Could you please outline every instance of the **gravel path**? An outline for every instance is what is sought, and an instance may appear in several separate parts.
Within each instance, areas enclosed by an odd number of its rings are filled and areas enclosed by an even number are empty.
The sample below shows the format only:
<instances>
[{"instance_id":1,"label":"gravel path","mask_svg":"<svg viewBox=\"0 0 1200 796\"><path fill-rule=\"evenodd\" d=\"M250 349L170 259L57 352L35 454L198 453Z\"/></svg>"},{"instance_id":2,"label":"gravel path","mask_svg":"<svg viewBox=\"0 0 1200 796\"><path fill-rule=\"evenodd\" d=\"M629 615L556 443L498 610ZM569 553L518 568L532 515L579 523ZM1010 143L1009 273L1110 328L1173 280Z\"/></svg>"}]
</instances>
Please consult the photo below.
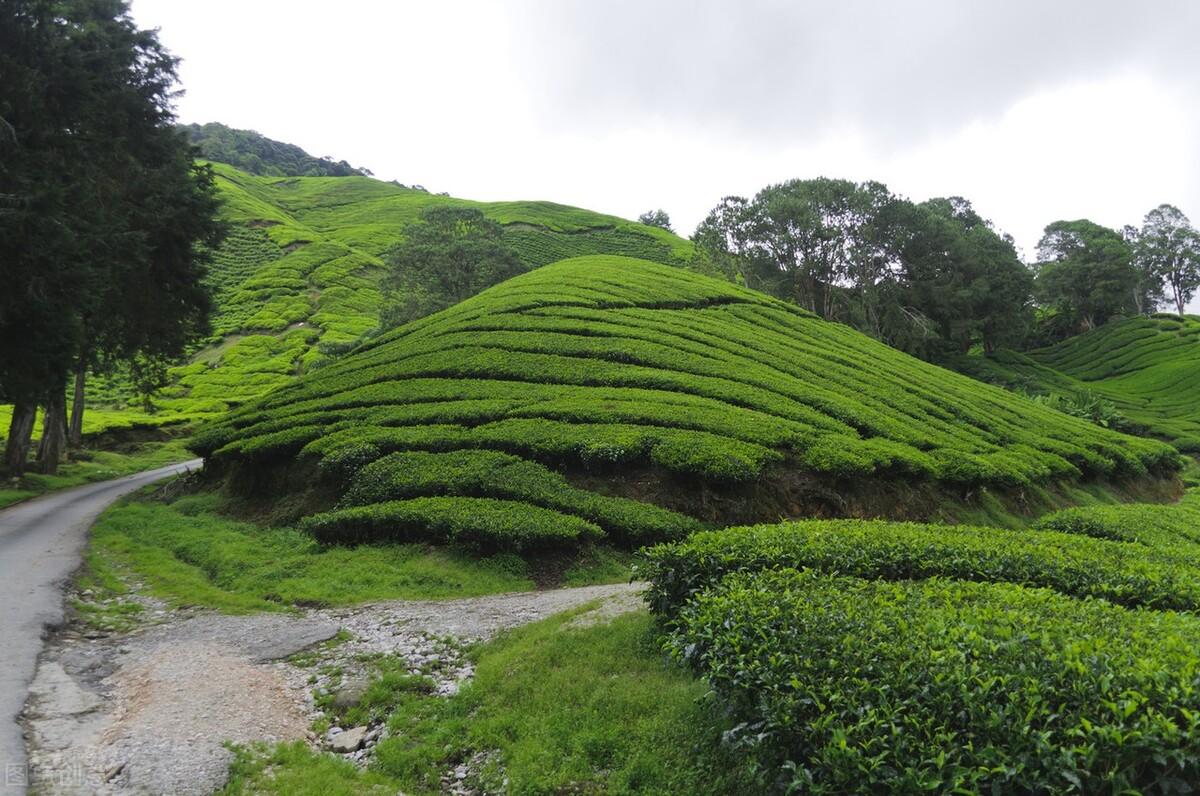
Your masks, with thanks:
<instances>
[{"instance_id":1,"label":"gravel path","mask_svg":"<svg viewBox=\"0 0 1200 796\"><path fill-rule=\"evenodd\" d=\"M0 766L3 770L0 793L10 796L25 793L27 776L24 744L16 718L26 698L46 629L63 621L62 583L78 567L88 528L103 509L120 497L147 484L200 465L198 460L99 483L86 485L37 498L0 511L0 635L5 641L0 647Z\"/></svg>"},{"instance_id":2,"label":"gravel path","mask_svg":"<svg viewBox=\"0 0 1200 796\"><path fill-rule=\"evenodd\" d=\"M101 638L72 627L51 642L42 657L24 718L30 737L32 783L41 792L54 794L211 793L223 784L232 755L223 744L304 739L318 747L354 739L344 750L349 759L362 760L383 728L333 728L327 737L318 739L308 730L315 715L314 691L331 692L367 675L360 662L364 654L380 653L402 657L413 672L433 673L438 693L451 694L474 672L453 644L487 639L504 630L595 601L598 607L580 616L598 621L639 607L641 584L620 584L433 602L400 600L347 609L310 610L298 615L228 616L204 612L182 615L159 612L162 622L133 632ZM340 632L342 644L318 646L322 664L336 663L336 677L284 659ZM463 793L456 780L452 771L447 779L447 792Z\"/></svg>"}]
</instances>

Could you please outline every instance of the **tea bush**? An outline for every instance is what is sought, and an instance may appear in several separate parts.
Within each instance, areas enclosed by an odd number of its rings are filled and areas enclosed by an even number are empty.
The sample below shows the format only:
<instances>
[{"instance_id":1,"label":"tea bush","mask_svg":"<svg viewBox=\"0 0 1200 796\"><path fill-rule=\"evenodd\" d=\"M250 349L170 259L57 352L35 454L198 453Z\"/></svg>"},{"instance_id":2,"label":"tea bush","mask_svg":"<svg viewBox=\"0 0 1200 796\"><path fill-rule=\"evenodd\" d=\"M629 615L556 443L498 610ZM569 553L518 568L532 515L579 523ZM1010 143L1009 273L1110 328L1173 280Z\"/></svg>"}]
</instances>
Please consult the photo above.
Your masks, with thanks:
<instances>
[{"instance_id":1,"label":"tea bush","mask_svg":"<svg viewBox=\"0 0 1200 796\"><path fill-rule=\"evenodd\" d=\"M1181 565L1171 548L1153 548L1119 541L1101 540L1052 531L1027 531L864 520L811 520L695 533L684 541L654 547L642 553L638 574L651 582L647 598L654 612L670 618L685 602L731 573L786 568L813 568L821 571L873 579L900 580L940 577L977 581L1004 582L1051 588L1069 596L1104 598L1118 604L1193 611L1200 608L1200 570Z\"/></svg>"},{"instance_id":2,"label":"tea bush","mask_svg":"<svg viewBox=\"0 0 1200 796\"><path fill-rule=\"evenodd\" d=\"M1194 398L1200 386L1200 320L1193 316L1121 319L1029 354L999 351L996 355L964 357L955 366L982 379L1013 388L1047 395L1042 400L1121 430L1135 430L1175 441L1177 449L1187 452L1200 451L1200 444L1190 444L1200 438L1200 408Z\"/></svg>"},{"instance_id":3,"label":"tea bush","mask_svg":"<svg viewBox=\"0 0 1200 796\"><path fill-rule=\"evenodd\" d=\"M810 793L1186 793L1200 780L1200 620L1192 616L1124 608L1007 583L969 583L941 579L889 582L806 571L783 570L734 574L681 609L667 649L707 679L717 699L741 723L729 737L773 788Z\"/></svg>"},{"instance_id":4,"label":"tea bush","mask_svg":"<svg viewBox=\"0 0 1200 796\"><path fill-rule=\"evenodd\" d=\"M319 541L328 544L353 544L387 542L426 542L463 545L484 550L526 551L576 545L601 538L603 534L599 527L577 517L515 501L455 496L451 497L428 497L389 501L317 514L305 518L301 526Z\"/></svg>"},{"instance_id":5,"label":"tea bush","mask_svg":"<svg viewBox=\"0 0 1200 796\"><path fill-rule=\"evenodd\" d=\"M641 544L681 537L700 526L696 521L683 515L636 501L605 496L573 487L560 474L538 464L509 455L490 451L465 450L448 453L396 453L378 459L357 472L343 500L345 506L369 505L399 498L436 495L490 497L521 501L581 517L599 526L614 540L628 544Z\"/></svg>"}]
</instances>

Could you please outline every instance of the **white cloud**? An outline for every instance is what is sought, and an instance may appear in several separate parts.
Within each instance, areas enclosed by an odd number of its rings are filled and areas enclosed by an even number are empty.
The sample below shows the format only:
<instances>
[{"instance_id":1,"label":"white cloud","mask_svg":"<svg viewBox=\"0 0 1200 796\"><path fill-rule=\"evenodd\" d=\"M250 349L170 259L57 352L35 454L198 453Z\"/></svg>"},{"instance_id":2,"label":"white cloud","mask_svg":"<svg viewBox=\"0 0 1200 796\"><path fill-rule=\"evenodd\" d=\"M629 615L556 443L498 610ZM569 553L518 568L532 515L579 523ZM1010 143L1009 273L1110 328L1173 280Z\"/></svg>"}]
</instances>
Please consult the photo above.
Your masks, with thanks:
<instances>
[{"instance_id":1,"label":"white cloud","mask_svg":"<svg viewBox=\"0 0 1200 796\"><path fill-rule=\"evenodd\" d=\"M423 3L134 0L138 23L162 28L162 40L179 56L186 95L178 104L182 121L222 121L370 168L379 176L479 199L544 198L627 216L661 205L686 235L723 194L750 194L771 181L821 175L880 180L913 199L961 194L1031 251L1044 224L1060 218L1086 217L1111 226L1137 222L1154 204L1173 202L1199 221L1200 51L1188 41L1200 19L1200 4L1165 0L1140 3L1020 0L988 5L947 0L818 3L534 0Z\"/></svg>"}]
</instances>

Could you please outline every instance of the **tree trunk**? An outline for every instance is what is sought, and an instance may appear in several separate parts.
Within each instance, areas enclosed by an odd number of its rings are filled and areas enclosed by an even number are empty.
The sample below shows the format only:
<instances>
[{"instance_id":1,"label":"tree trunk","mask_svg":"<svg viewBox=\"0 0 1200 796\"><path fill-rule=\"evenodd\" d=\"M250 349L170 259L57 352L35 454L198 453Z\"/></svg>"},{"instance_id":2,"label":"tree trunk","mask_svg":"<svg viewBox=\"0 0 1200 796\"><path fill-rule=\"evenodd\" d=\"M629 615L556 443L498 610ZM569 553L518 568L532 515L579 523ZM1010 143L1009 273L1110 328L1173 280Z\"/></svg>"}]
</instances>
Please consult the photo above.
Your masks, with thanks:
<instances>
[{"instance_id":1,"label":"tree trunk","mask_svg":"<svg viewBox=\"0 0 1200 796\"><path fill-rule=\"evenodd\" d=\"M73 448L82 445L82 427L85 403L84 394L86 371L86 365L82 359L76 368L74 384L74 392L68 434L69 443Z\"/></svg>"},{"instance_id":2,"label":"tree trunk","mask_svg":"<svg viewBox=\"0 0 1200 796\"><path fill-rule=\"evenodd\" d=\"M1178 313L1181 317L1184 315L1185 307L1185 302L1181 291L1175 289L1175 302L1177 307Z\"/></svg>"},{"instance_id":3,"label":"tree trunk","mask_svg":"<svg viewBox=\"0 0 1200 796\"><path fill-rule=\"evenodd\" d=\"M53 393L46 403L43 421L43 432L39 447L37 462L40 472L51 475L56 473L66 442L66 419L65 392L60 390Z\"/></svg>"},{"instance_id":4,"label":"tree trunk","mask_svg":"<svg viewBox=\"0 0 1200 796\"><path fill-rule=\"evenodd\" d=\"M18 402L14 407L6 443L5 456L5 467L10 475L17 476L23 474L26 464L36 413L36 404Z\"/></svg>"}]
</instances>

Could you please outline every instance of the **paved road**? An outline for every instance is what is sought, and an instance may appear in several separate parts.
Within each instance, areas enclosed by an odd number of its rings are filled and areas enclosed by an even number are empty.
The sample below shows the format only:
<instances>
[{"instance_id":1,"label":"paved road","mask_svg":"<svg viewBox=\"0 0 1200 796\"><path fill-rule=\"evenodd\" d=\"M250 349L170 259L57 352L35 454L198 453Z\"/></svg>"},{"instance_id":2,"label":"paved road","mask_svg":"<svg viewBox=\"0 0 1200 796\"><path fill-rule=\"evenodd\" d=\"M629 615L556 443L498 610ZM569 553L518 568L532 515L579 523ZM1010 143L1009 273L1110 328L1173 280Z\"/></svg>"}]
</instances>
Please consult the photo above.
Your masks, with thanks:
<instances>
[{"instance_id":1,"label":"paved road","mask_svg":"<svg viewBox=\"0 0 1200 796\"><path fill-rule=\"evenodd\" d=\"M101 511L118 498L152 482L201 466L199 459L116 479L53 493L0 511L0 706L0 794L7 796L24 793L25 745L16 718L26 698L28 686L33 677L45 627L63 621L63 583L79 565L88 530Z\"/></svg>"}]
</instances>

